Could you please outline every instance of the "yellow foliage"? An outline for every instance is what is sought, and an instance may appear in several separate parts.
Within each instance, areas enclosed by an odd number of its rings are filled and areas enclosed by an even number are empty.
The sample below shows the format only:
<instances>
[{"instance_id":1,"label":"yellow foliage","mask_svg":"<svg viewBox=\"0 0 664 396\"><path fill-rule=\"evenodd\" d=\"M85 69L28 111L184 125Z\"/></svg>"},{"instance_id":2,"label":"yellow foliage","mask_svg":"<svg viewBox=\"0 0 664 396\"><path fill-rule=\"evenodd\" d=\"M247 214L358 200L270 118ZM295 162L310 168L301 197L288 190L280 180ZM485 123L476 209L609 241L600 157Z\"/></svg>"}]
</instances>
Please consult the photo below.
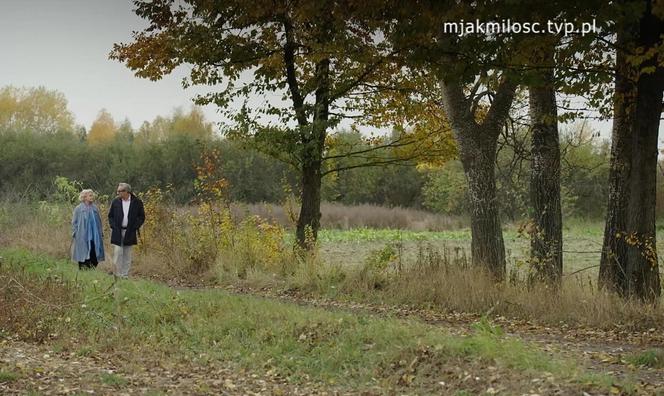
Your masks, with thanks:
<instances>
[{"instance_id":1,"label":"yellow foliage","mask_svg":"<svg viewBox=\"0 0 664 396\"><path fill-rule=\"evenodd\" d=\"M203 112L199 107L193 107L188 114L179 108L175 109L171 117L166 117L158 116L151 122L144 122L139 129L136 137L138 142L145 143L152 143L161 141L178 136L188 136L202 140L210 139L214 134L213 123L207 121Z\"/></svg>"},{"instance_id":2,"label":"yellow foliage","mask_svg":"<svg viewBox=\"0 0 664 396\"><path fill-rule=\"evenodd\" d=\"M89 144L94 145L102 144L111 142L114 139L118 129L111 115L103 108L99 113L96 120L93 123L88 134L87 140Z\"/></svg>"},{"instance_id":3,"label":"yellow foliage","mask_svg":"<svg viewBox=\"0 0 664 396\"><path fill-rule=\"evenodd\" d=\"M74 116L67 108L67 101L62 93L48 90L44 87L34 88L19 88L8 86L0 89L0 130L29 131L39 133L50 134L58 132L74 132Z\"/></svg>"},{"instance_id":4,"label":"yellow foliage","mask_svg":"<svg viewBox=\"0 0 664 396\"><path fill-rule=\"evenodd\" d=\"M143 244L138 248L148 250L160 257L176 273L202 273L217 268L223 272L245 277L249 269L258 269L274 273L284 273L290 264L294 262L292 250L284 242L286 230L282 227L257 216L250 216L239 222L233 220L227 202L226 191L227 183L225 179L216 177L219 154L215 149L203 155L202 164L196 167L196 184L197 198L195 204L185 209L169 205L164 198L170 195L169 186L165 192L158 188L152 188L142 195L146 214L146 221L143 227Z\"/></svg>"},{"instance_id":5,"label":"yellow foliage","mask_svg":"<svg viewBox=\"0 0 664 396\"><path fill-rule=\"evenodd\" d=\"M629 232L615 232L615 239L621 239L629 246L638 249L640 253L653 268L657 268L658 262L656 244L654 239L652 236L640 235L635 232L627 233Z\"/></svg>"},{"instance_id":6,"label":"yellow foliage","mask_svg":"<svg viewBox=\"0 0 664 396\"><path fill-rule=\"evenodd\" d=\"M145 205L146 221L143 227L143 243L139 245L139 250L148 250L157 255L176 273L202 273L217 268L221 271L245 278L249 269L259 269L266 272L282 274L288 270L288 264L294 262L293 254L284 241L286 230L282 227L257 216L251 216L238 223L233 220L229 208L207 201L202 202L194 206L184 209L168 205L163 199L168 194L157 188L152 188L142 196Z\"/></svg>"}]
</instances>

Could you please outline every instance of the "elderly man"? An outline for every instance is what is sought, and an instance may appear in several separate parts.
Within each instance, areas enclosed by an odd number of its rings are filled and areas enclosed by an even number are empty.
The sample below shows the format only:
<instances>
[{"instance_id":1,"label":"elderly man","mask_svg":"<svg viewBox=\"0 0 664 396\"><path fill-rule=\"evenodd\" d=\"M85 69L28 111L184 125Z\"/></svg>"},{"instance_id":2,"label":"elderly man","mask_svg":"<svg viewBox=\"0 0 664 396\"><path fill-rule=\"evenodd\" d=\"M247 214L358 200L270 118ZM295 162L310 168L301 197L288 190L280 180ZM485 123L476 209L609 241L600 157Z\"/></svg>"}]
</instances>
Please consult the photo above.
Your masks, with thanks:
<instances>
[{"instance_id":1,"label":"elderly man","mask_svg":"<svg viewBox=\"0 0 664 396\"><path fill-rule=\"evenodd\" d=\"M132 259L132 247L137 244L137 234L145 219L144 207L142 201L131 192L131 186L126 183L119 183L117 190L118 197L113 200L110 206L108 217L111 230L111 244L114 245L113 260L115 267L115 275L121 278L126 278L128 277Z\"/></svg>"}]
</instances>

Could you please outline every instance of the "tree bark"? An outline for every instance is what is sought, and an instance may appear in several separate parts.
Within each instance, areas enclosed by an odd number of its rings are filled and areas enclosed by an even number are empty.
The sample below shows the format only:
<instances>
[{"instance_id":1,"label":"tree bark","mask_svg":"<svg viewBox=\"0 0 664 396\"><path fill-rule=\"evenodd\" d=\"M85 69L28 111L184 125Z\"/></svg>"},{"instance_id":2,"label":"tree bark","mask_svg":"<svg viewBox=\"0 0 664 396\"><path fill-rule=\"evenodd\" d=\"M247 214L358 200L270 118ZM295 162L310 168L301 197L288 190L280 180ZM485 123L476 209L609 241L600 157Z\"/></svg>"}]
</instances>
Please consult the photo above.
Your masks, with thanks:
<instances>
[{"instance_id":1,"label":"tree bark","mask_svg":"<svg viewBox=\"0 0 664 396\"><path fill-rule=\"evenodd\" d=\"M627 256L627 295L631 295L645 301L654 301L659 297L661 292L656 244L656 180L658 147L657 149L658 130L662 108L662 85L660 76L647 75L641 77L637 87L638 91L636 113L633 137L634 141L634 155L632 159L632 172L629 179L629 204L627 214L627 220L628 230L639 238L632 244L628 239Z\"/></svg>"},{"instance_id":2,"label":"tree bark","mask_svg":"<svg viewBox=\"0 0 664 396\"><path fill-rule=\"evenodd\" d=\"M614 94L614 103L611 152L609 178L609 191L603 245L602 253L600 261L599 286L623 294L627 291L626 284L626 257L627 247L626 240L620 236L627 230L628 182L631 171L631 156L632 148L631 129L634 101L632 97L636 90L629 76L630 69L624 51L618 51L616 55L616 72ZM626 44L625 33L618 34L617 45L621 47Z\"/></svg>"},{"instance_id":3,"label":"tree bark","mask_svg":"<svg viewBox=\"0 0 664 396\"><path fill-rule=\"evenodd\" d=\"M296 237L298 245L302 248L308 250L312 248L317 239L321 216L320 209L321 203L322 163L329 118L330 92L330 60L325 58L317 62L314 79L316 84L315 99L313 122L309 122L306 115L303 97L298 82L295 67L295 42L292 22L285 17L283 22L286 40L284 48L284 62L286 69L287 82L291 96L299 129L301 148L300 164L301 184L301 205L296 227ZM326 24L320 36L321 44L329 38L324 34L330 27Z\"/></svg>"},{"instance_id":4,"label":"tree bark","mask_svg":"<svg viewBox=\"0 0 664 396\"><path fill-rule=\"evenodd\" d=\"M517 85L513 78L504 78L497 89L493 102L481 124L476 121L471 109L471 99L465 97L461 86L457 83L441 79L440 85L444 109L459 146L461 159L468 184L471 213L471 245L472 261L474 265L487 270L497 281L504 280L506 269L504 243L496 195L495 165L497 149L497 140L512 103Z\"/></svg>"},{"instance_id":5,"label":"tree bark","mask_svg":"<svg viewBox=\"0 0 664 396\"><path fill-rule=\"evenodd\" d=\"M505 257L505 250L500 217L497 201L495 169L497 150L497 135L489 134L484 135L476 131L460 131L456 134L460 150L461 158L468 184L468 190L471 212L471 251L473 264L485 268L497 280L504 280L506 268Z\"/></svg>"},{"instance_id":6,"label":"tree bark","mask_svg":"<svg viewBox=\"0 0 664 396\"><path fill-rule=\"evenodd\" d=\"M612 145L607 213L602 254L600 263L599 282L601 287L618 293L624 297L635 297L645 301L656 301L661 292L656 246L655 211L656 197L657 141L664 86L664 71L659 65L657 55L635 66L631 54L636 53L636 48L642 47L646 50L657 46L664 29L664 24L651 13L651 5L649 1L646 10L638 23L626 25L618 32L614 102L614 122L612 132Z\"/></svg>"},{"instance_id":7,"label":"tree bark","mask_svg":"<svg viewBox=\"0 0 664 396\"><path fill-rule=\"evenodd\" d=\"M308 163L303 165L301 181L302 185L301 200L301 206L296 229L296 235L299 246L306 249L310 249L317 239L317 234L320 227L320 221L321 215L320 211L321 195L321 165L319 161L310 159Z\"/></svg>"},{"instance_id":8,"label":"tree bark","mask_svg":"<svg viewBox=\"0 0 664 396\"><path fill-rule=\"evenodd\" d=\"M321 184L322 180L322 174L321 169L329 118L329 112L330 88L329 83L330 63L329 59L323 59L316 64L316 80L318 84L315 94L316 98L313 123L307 128L311 133L305 129L302 133L303 145L302 168L302 182L301 207L296 229L296 235L298 243L302 248L310 249L317 239L317 234L320 227Z\"/></svg>"},{"instance_id":9,"label":"tree bark","mask_svg":"<svg viewBox=\"0 0 664 396\"><path fill-rule=\"evenodd\" d=\"M533 272L533 279L556 285L560 284L562 277L562 220L560 190L560 153L554 78L554 46L546 44L538 49L536 64L541 67L536 73L536 82L529 85L529 108L531 121L532 151L530 190L532 208L531 253L531 261Z\"/></svg>"}]
</instances>

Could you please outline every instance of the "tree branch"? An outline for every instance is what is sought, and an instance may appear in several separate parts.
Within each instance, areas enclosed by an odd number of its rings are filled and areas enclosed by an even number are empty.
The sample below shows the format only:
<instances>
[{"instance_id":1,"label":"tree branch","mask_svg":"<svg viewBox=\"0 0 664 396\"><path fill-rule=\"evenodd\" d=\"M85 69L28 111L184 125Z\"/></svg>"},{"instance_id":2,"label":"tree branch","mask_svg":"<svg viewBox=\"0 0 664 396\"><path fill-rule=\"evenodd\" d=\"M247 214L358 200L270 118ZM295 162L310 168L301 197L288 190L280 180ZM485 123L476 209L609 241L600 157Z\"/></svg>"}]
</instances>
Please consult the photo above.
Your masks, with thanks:
<instances>
[{"instance_id":1,"label":"tree branch","mask_svg":"<svg viewBox=\"0 0 664 396\"><path fill-rule=\"evenodd\" d=\"M335 93L330 95L330 102L332 102L347 94L351 90L358 85L364 81L366 77L377 69L380 65L384 63L386 57L381 57L379 60L367 66L363 72L356 78L350 82L342 89ZM387 56L390 56L396 53L396 51L394 51Z\"/></svg>"},{"instance_id":2,"label":"tree branch","mask_svg":"<svg viewBox=\"0 0 664 396\"><path fill-rule=\"evenodd\" d=\"M295 50L296 46L293 35L293 27L291 22L286 15L284 17L283 24L285 33L286 43L283 48L284 52L284 60L286 67L287 81L292 98L298 124L302 127L307 126L308 123L304 109L304 100L301 94L296 75L295 64Z\"/></svg>"},{"instance_id":3,"label":"tree branch","mask_svg":"<svg viewBox=\"0 0 664 396\"><path fill-rule=\"evenodd\" d=\"M482 124L483 127L488 126L489 130L497 128L506 118L509 114L509 111L515 95L518 84L515 78L507 74L501 81L496 91L494 100Z\"/></svg>"},{"instance_id":4,"label":"tree branch","mask_svg":"<svg viewBox=\"0 0 664 396\"><path fill-rule=\"evenodd\" d=\"M478 126L470 110L468 100L464 95L462 87L458 82L446 81L444 79L440 79L439 84L441 90L443 107L446 115L454 129L459 130L468 128L468 125Z\"/></svg>"},{"instance_id":5,"label":"tree branch","mask_svg":"<svg viewBox=\"0 0 664 396\"><path fill-rule=\"evenodd\" d=\"M398 165L412 160L418 157L414 155L414 156L406 158L397 158L385 160L377 160L373 162L364 162L360 164L351 165L330 169L321 173L322 176L324 176L331 173L358 168L365 167L375 166L394 165Z\"/></svg>"},{"instance_id":6,"label":"tree branch","mask_svg":"<svg viewBox=\"0 0 664 396\"><path fill-rule=\"evenodd\" d=\"M336 155L327 156L323 157L323 161L333 159L349 157L354 155L363 154L382 149L404 147L416 143L414 140L408 141L404 143L398 143L403 139L401 138L390 143L382 145L377 146L373 146L369 148L348 153Z\"/></svg>"}]
</instances>

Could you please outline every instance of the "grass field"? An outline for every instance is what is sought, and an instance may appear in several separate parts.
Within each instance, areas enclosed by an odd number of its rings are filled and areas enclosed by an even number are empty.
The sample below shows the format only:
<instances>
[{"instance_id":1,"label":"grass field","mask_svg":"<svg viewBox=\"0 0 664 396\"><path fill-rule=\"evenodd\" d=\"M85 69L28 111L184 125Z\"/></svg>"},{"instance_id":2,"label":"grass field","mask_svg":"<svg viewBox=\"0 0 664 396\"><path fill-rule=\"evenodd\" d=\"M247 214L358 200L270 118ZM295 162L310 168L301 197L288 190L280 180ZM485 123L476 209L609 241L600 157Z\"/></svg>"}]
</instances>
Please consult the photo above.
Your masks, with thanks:
<instances>
[{"instance_id":1,"label":"grass field","mask_svg":"<svg viewBox=\"0 0 664 396\"><path fill-rule=\"evenodd\" d=\"M156 279L176 285L220 285L279 290L293 290L314 296L430 307L443 311L456 311L477 314L490 313L522 319L534 319L547 324L565 323L610 328L617 324L636 329L648 329L664 321L664 312L656 306L643 306L597 290L597 275L603 230L601 223L567 221L564 236L564 273L575 275L564 277L562 293L553 301L545 288L533 288L528 282L528 237L519 233L518 224L504 227L509 282L497 284L469 265L471 236L468 228L455 228L443 231L419 231L411 229L324 229L319 232L318 254L299 256L293 248L293 231L263 222L255 223L252 216L248 222L232 223L213 230L199 222L206 217L202 215L190 223L152 224L138 248L132 272L135 276ZM42 204L38 206L21 204L0 209L0 227L8 232L0 233L0 247L22 248L61 259L69 256L71 210L61 205ZM112 271L110 258L100 266L100 271ZM224 238L213 239L216 232Z\"/></svg>"},{"instance_id":2,"label":"grass field","mask_svg":"<svg viewBox=\"0 0 664 396\"><path fill-rule=\"evenodd\" d=\"M246 381L253 378L255 388L264 394L312 394L324 389L352 393L367 390L369 394L489 394L498 393L580 394L587 390L604 394L617 390L629 394L634 386L629 380L587 376L575 363L579 355L566 360L539 351L532 345L505 335L492 319L547 332L548 326L562 328L565 334L590 329L602 332L626 331L647 334L664 324L663 305L645 305L596 290L596 267L578 274L584 284L568 276L554 298L547 287L530 287L521 276L498 284L469 263L470 232L463 228L433 231L357 228L345 230L322 229L319 236L318 254L298 255L291 231L265 223L234 223L223 227L232 244L195 244L209 229L190 222L186 234L174 227L169 235L159 232L138 247L131 280L114 283L108 259L96 271L80 272L68 259L70 209L48 204L0 209L0 250L0 311L2 315L0 359L0 390L22 394L53 384L52 378L70 378L78 388L108 394L139 385L147 391L180 393L188 385L177 379L186 377L200 385L194 393L220 393L220 385L231 394L249 394ZM565 231L565 273L598 265L602 234L601 223L568 222ZM400 320L379 313L354 308L358 306L389 306L397 312L412 309L468 319L461 337L419 317ZM528 238L518 233L518 226L507 225L504 234L510 268L527 270ZM650 349L631 358L632 364L658 368L662 350ZM97 368L80 376L66 364L73 355ZM348 305L349 311L302 307L319 300ZM21 364L30 348L34 368ZM294 305L274 300L274 296L293 298ZM173 234L182 235L181 243L169 243ZM46 363L58 365L43 377ZM101 359L111 363L112 368L97 366ZM252 294L237 296L220 288ZM57 355L57 363L43 357ZM32 341L33 347L14 342ZM205 266L193 266L199 258ZM166 374L154 378L157 369ZM220 371L229 377L220 380Z\"/></svg>"},{"instance_id":3,"label":"grass field","mask_svg":"<svg viewBox=\"0 0 664 396\"><path fill-rule=\"evenodd\" d=\"M411 261L422 247L429 246L438 250L446 249L454 255L464 255L470 257L471 234L468 228L446 231L420 231L360 228L349 230L337 230L325 229L320 232L319 237L321 254L325 262L343 265L353 265L362 263L371 252L390 244L400 245L406 262ZM603 233L603 224L599 222L586 222L573 221L565 228L563 236L564 262L564 273L569 273L599 264ZM506 255L509 267L518 265L528 258L530 242L527 235L520 235L516 226L507 224L503 234L506 250ZM582 271L584 275L596 276L597 267ZM658 236L658 248L664 248L664 238L661 232Z\"/></svg>"},{"instance_id":4,"label":"grass field","mask_svg":"<svg viewBox=\"0 0 664 396\"><path fill-rule=\"evenodd\" d=\"M579 393L583 390L607 391L616 380L608 376L587 376L575 362L550 356L531 345L504 335L502 330L485 320L475 324L473 333L462 337L450 334L442 328L415 321L330 311L277 302L262 298L232 295L222 290L176 290L151 281L137 280L115 282L113 278L99 271L79 272L66 261L53 259L20 250L0 250L3 259L0 276L8 285L0 291L0 302L12 319L0 328L0 336L31 340L36 333L45 335L44 340L55 345L54 352L64 356L96 356L135 362L114 373L101 373L98 386L113 387L119 391L130 386L129 376L136 370L154 365L185 373L219 365L232 365L239 375L278 375L286 385L306 384L354 392L369 390L370 394L415 393L474 394L498 390L508 393L524 389L535 389L542 393ZM33 372L24 366L6 367L0 362L0 380L19 388L21 378L39 378L38 371ZM201 381L196 393L216 393L215 389ZM153 391L160 391L159 380L152 380ZM41 306L35 319L29 316Z\"/></svg>"},{"instance_id":5,"label":"grass field","mask_svg":"<svg viewBox=\"0 0 664 396\"><path fill-rule=\"evenodd\" d=\"M388 244L396 245L402 256L404 262L412 261L420 250L429 247L439 250L447 249L453 255L470 257L471 234L468 227L462 227L457 223L449 229L438 231L426 231L416 230L417 221L409 220L405 215L396 216L391 212L377 212L375 207L355 209L359 218L364 213L372 213L371 220L380 215L391 216L389 224L400 224L396 219L407 218L402 221L404 228L381 228L357 227L348 229L332 228L323 228L319 233L319 244L322 261L326 264L348 266L362 264L372 252L383 248ZM62 255L67 250L71 210L58 205L43 203L37 204L0 204L0 227L8 231L0 234L0 245L11 246L23 246L35 250ZM599 221L585 221L571 219L564 222L564 272L569 273L599 264L599 260L603 233L603 223ZM505 243L508 266L516 266L528 258L529 240L527 235L520 235L518 231L519 224L505 224L503 234ZM660 252L664 246L664 232L658 232L658 246ZM437 223L452 222L448 219L436 217L430 214ZM286 241L289 245L294 239L293 233L289 231L286 235ZM591 268L581 274L595 276L597 268ZM359 224L372 224L367 219L355 220ZM23 235L10 235L16 231ZM414 212L422 217L423 213Z\"/></svg>"}]
</instances>

